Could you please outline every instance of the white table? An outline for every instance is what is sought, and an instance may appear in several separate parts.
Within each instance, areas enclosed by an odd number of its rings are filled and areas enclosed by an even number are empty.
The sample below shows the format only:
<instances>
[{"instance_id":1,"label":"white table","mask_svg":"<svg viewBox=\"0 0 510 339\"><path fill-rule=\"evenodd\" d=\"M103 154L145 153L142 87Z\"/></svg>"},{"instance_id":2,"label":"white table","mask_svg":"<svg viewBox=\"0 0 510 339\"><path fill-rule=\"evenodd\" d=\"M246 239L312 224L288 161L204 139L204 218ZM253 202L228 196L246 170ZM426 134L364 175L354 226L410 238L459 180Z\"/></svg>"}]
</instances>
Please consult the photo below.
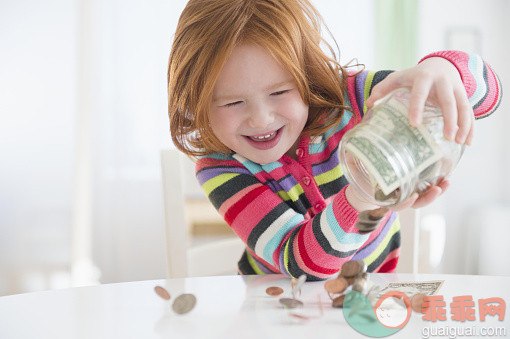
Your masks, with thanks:
<instances>
[{"instance_id":1,"label":"white table","mask_svg":"<svg viewBox=\"0 0 510 339\"><path fill-rule=\"evenodd\" d=\"M324 282L308 282L303 286L301 299L305 306L300 312L310 316L319 315L318 298L322 300L324 312L322 317L303 321L293 318L280 305L277 298L265 295L265 289L270 286L279 286L285 289L284 296L290 296L290 281L281 275L262 276L232 276L158 280L111 284L23 294L0 297L0 338L44 339L107 338L283 338L366 338L348 325L341 309L334 309L324 289ZM483 323L479 320L477 299L482 298L501 297L510 305L510 277L446 275L377 274L370 274L370 280L382 286L391 281L414 281L445 280L438 294L443 295L447 305L448 321L437 323L424 322L419 314L414 313L406 326L392 337L405 338L421 338L425 327L437 326L452 327L503 328L510 337L510 314L506 314L503 323L491 316ZM476 322L461 323L451 320L449 304L454 296L472 295L477 307ZM171 301L181 293L193 293L197 298L197 304L191 312L183 315L175 314L171 308ZM173 296L169 302L160 298L153 292L156 285L164 286Z\"/></svg>"}]
</instances>

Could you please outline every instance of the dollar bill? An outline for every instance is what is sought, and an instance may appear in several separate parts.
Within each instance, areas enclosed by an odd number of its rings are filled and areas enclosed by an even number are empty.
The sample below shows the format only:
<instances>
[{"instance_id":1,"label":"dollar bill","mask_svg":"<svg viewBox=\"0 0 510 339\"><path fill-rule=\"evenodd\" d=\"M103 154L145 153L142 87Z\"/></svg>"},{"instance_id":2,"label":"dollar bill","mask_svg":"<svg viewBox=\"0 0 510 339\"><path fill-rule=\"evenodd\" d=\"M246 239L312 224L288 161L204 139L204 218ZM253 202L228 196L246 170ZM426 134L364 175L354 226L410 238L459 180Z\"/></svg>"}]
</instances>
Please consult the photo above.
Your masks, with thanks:
<instances>
[{"instance_id":1,"label":"dollar bill","mask_svg":"<svg viewBox=\"0 0 510 339\"><path fill-rule=\"evenodd\" d=\"M424 294L427 296L435 295L439 290L444 282L444 280L437 280L435 281L413 282L395 282L389 283L380 290L379 289L378 298L380 298L386 293L390 291L399 291L404 293L410 298L414 295L420 293Z\"/></svg>"},{"instance_id":2,"label":"dollar bill","mask_svg":"<svg viewBox=\"0 0 510 339\"><path fill-rule=\"evenodd\" d=\"M393 102L391 106L387 105L380 106L369 121L367 127L372 133L363 133L360 129L356 136L352 138L346 146L346 150L359 159L363 164L371 178L375 181L372 185L378 184L385 195L389 194L400 186L400 180L407 171L412 175L416 175L442 158L443 154L440 148L434 140L430 133L423 125L414 128L408 123L407 107L399 102ZM384 140L374 137L373 135L383 136ZM375 146L380 144L382 147Z\"/></svg>"}]
</instances>

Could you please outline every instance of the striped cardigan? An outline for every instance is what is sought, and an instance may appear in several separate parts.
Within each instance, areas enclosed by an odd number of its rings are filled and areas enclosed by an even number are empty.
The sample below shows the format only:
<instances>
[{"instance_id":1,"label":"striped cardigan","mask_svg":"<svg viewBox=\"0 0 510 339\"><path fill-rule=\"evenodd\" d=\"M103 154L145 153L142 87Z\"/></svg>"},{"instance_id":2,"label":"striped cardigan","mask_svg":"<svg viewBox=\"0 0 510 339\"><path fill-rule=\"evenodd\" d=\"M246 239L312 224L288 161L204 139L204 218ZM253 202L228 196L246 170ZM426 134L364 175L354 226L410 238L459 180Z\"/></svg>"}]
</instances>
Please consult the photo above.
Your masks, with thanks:
<instances>
[{"instance_id":1,"label":"striped cardigan","mask_svg":"<svg viewBox=\"0 0 510 339\"><path fill-rule=\"evenodd\" d=\"M277 161L263 165L257 164L237 154L212 154L199 158L196 164L196 176L208 198L237 235L247 246L238 263L239 274L259 274L280 273L294 277L305 274L308 280L319 280L328 278L337 273L345 261L362 259L366 262L369 272L390 272L394 270L398 262L400 243L400 227L397 212L389 213L378 228L369 234L359 234L355 226L358 213L348 202L345 196L345 190L348 184L339 165L338 146L343 135L360 121L367 108L364 103L374 86L388 75L389 71L372 72L364 71L356 75L348 76L346 104L352 111L345 110L341 123L318 138L301 137L297 151L298 161L285 155ZM487 116L497 108L501 97L501 87L497 76L479 56L453 51L435 53L425 57L440 56L452 62L459 71L477 118Z\"/></svg>"}]
</instances>

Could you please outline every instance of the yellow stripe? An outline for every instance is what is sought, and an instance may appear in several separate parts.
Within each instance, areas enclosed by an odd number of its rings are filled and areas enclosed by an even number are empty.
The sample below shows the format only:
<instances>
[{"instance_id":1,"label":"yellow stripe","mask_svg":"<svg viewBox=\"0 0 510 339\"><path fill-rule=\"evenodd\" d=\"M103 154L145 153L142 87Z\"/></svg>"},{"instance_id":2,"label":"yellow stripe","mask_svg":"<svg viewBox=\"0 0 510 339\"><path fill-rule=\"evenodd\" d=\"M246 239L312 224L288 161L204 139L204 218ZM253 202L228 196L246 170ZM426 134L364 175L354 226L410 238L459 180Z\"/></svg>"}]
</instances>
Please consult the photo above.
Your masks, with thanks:
<instances>
[{"instance_id":1,"label":"yellow stripe","mask_svg":"<svg viewBox=\"0 0 510 339\"><path fill-rule=\"evenodd\" d=\"M322 185L326 183L330 182L341 177L342 173L343 174L340 168L338 165L332 169L331 170L316 176L315 180L318 185Z\"/></svg>"},{"instance_id":2,"label":"yellow stripe","mask_svg":"<svg viewBox=\"0 0 510 339\"><path fill-rule=\"evenodd\" d=\"M289 196L294 202L298 200L299 200L299 195L303 193L304 192L302 187L298 184L297 184L293 187L287 192Z\"/></svg>"},{"instance_id":3,"label":"yellow stripe","mask_svg":"<svg viewBox=\"0 0 510 339\"><path fill-rule=\"evenodd\" d=\"M288 239L285 245L284 256L284 263L286 270L290 275L289 264L288 266L289 260L289 241Z\"/></svg>"},{"instance_id":4,"label":"yellow stripe","mask_svg":"<svg viewBox=\"0 0 510 339\"><path fill-rule=\"evenodd\" d=\"M367 76L365 83L364 94L365 101L369 96L370 92L370 88L372 84L375 73L374 71L370 71ZM363 113L365 113L368 109L368 108L364 103L363 109Z\"/></svg>"},{"instance_id":5,"label":"yellow stripe","mask_svg":"<svg viewBox=\"0 0 510 339\"><path fill-rule=\"evenodd\" d=\"M205 182L202 186L202 188L206 195L209 195L213 190L222 185L233 178L239 175L238 173L223 173L223 174L216 176L213 178Z\"/></svg>"},{"instance_id":6,"label":"yellow stripe","mask_svg":"<svg viewBox=\"0 0 510 339\"><path fill-rule=\"evenodd\" d=\"M374 262L381 254L387 246L392 236L400 230L400 224L398 216L397 218L393 223L390 230L389 229L388 233L379 246L368 256L364 259L368 266Z\"/></svg>"},{"instance_id":7,"label":"yellow stripe","mask_svg":"<svg viewBox=\"0 0 510 339\"><path fill-rule=\"evenodd\" d=\"M246 251L249 264L258 275L265 275L265 273L259 268L254 259L250 254L248 251Z\"/></svg>"}]
</instances>

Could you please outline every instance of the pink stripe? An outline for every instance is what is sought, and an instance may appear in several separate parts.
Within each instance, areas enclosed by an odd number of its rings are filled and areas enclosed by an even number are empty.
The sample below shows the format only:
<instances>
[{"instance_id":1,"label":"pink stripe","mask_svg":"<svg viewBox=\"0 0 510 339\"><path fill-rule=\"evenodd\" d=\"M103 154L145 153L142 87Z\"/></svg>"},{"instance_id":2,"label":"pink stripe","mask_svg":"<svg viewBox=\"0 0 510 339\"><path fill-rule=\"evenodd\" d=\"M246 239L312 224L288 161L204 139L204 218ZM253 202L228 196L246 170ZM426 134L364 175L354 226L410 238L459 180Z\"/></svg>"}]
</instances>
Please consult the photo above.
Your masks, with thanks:
<instances>
[{"instance_id":1,"label":"pink stripe","mask_svg":"<svg viewBox=\"0 0 510 339\"><path fill-rule=\"evenodd\" d=\"M249 236L254 227L260 222L260 220L266 216L268 212L281 203L281 199L275 197L274 193L270 189L266 190L255 199L245 206L242 211L238 213L231 226L235 233L246 243Z\"/></svg>"},{"instance_id":2,"label":"pink stripe","mask_svg":"<svg viewBox=\"0 0 510 339\"><path fill-rule=\"evenodd\" d=\"M361 119L360 109L364 109L363 108L359 108L357 103L356 96L355 83L356 77L352 76L351 76L347 78L347 83L348 95L351 106L352 110L353 109L358 121L358 123ZM351 119L352 122L355 119Z\"/></svg>"},{"instance_id":3,"label":"pink stripe","mask_svg":"<svg viewBox=\"0 0 510 339\"><path fill-rule=\"evenodd\" d=\"M400 248L397 248L391 252L387 255L385 259L373 272L375 273L379 272L380 268L386 264L388 262L394 259L399 257L400 252ZM383 272L386 273L391 273L389 272Z\"/></svg>"},{"instance_id":4,"label":"pink stripe","mask_svg":"<svg viewBox=\"0 0 510 339\"><path fill-rule=\"evenodd\" d=\"M328 275L313 271L313 270L306 266L302 257L299 251L298 239L298 235L297 234L294 238L294 243L292 244L294 259L295 259L298 266L298 267L306 273L323 279L330 277L330 275Z\"/></svg>"},{"instance_id":5,"label":"pink stripe","mask_svg":"<svg viewBox=\"0 0 510 339\"><path fill-rule=\"evenodd\" d=\"M223 216L225 215L226 211L228 211L232 205L239 201L240 199L254 189L255 189L261 185L259 184L256 184L249 186L238 192L225 201L220 207L219 209L219 213Z\"/></svg>"},{"instance_id":6,"label":"pink stripe","mask_svg":"<svg viewBox=\"0 0 510 339\"><path fill-rule=\"evenodd\" d=\"M339 271L342 263L349 260L349 258L339 258L331 255L325 252L322 247L313 233L313 227L308 227L301 231L305 231L304 238L305 248L309 254L310 260L316 265L329 270L333 269ZM313 255L310 255L310 252L313 252Z\"/></svg>"}]
</instances>

